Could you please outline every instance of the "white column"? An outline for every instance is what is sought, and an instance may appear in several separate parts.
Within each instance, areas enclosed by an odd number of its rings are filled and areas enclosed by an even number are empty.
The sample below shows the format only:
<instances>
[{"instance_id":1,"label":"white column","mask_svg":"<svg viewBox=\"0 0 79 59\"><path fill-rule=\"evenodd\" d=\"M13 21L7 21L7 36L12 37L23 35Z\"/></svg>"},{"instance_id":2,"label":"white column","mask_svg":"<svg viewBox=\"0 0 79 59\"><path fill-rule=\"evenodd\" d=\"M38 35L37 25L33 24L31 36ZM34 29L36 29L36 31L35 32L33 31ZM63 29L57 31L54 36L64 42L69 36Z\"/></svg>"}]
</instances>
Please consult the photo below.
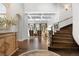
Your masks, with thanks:
<instances>
[{"instance_id":1,"label":"white column","mask_svg":"<svg viewBox=\"0 0 79 59\"><path fill-rule=\"evenodd\" d=\"M76 3L72 4L72 8L73 16L73 35L74 39L77 43L79 46L79 3L74 4Z\"/></svg>"}]
</instances>

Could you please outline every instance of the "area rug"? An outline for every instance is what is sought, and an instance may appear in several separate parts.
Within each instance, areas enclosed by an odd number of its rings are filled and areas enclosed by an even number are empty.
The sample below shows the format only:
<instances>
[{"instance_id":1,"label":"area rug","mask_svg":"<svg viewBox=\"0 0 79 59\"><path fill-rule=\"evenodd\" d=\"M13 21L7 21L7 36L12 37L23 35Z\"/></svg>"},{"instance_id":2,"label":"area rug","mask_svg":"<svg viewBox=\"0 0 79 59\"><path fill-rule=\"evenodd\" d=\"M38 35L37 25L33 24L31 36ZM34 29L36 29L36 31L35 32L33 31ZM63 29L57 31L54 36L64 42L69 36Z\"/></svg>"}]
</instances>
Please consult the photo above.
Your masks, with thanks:
<instances>
[{"instance_id":1,"label":"area rug","mask_svg":"<svg viewBox=\"0 0 79 59\"><path fill-rule=\"evenodd\" d=\"M60 55L54 52L46 50L30 50L32 51L25 52L18 56L60 56Z\"/></svg>"}]
</instances>

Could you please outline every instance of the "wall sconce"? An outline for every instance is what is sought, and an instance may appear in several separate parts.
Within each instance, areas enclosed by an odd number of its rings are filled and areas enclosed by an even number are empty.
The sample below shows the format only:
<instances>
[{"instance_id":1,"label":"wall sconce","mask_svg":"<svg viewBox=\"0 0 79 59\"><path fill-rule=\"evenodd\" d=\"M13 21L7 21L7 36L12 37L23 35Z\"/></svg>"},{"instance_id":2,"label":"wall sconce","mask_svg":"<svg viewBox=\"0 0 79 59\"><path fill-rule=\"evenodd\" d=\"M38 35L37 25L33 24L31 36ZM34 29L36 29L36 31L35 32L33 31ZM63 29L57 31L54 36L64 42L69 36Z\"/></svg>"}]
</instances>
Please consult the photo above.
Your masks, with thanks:
<instances>
[{"instance_id":1,"label":"wall sconce","mask_svg":"<svg viewBox=\"0 0 79 59\"><path fill-rule=\"evenodd\" d=\"M69 10L69 6L70 5L66 4L65 3L64 8L67 12Z\"/></svg>"}]
</instances>

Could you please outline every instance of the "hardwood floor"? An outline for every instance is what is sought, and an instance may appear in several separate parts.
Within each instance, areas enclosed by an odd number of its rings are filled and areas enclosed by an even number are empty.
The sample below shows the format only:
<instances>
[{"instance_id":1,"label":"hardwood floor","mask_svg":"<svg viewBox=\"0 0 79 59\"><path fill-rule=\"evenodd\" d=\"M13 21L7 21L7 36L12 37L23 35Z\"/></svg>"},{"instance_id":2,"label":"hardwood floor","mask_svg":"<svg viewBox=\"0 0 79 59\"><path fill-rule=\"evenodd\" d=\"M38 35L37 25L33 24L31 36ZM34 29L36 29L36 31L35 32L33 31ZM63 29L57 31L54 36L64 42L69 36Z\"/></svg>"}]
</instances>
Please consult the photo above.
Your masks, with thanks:
<instances>
[{"instance_id":1,"label":"hardwood floor","mask_svg":"<svg viewBox=\"0 0 79 59\"><path fill-rule=\"evenodd\" d=\"M54 52L62 56L79 56L79 49L55 49L49 48L49 50Z\"/></svg>"},{"instance_id":2,"label":"hardwood floor","mask_svg":"<svg viewBox=\"0 0 79 59\"><path fill-rule=\"evenodd\" d=\"M31 50L39 49L43 49L48 50L47 41L47 39L42 39L41 36L37 37L37 36L33 37L32 38L32 39L21 41L18 42L19 46L19 50L15 53L12 55L15 56L22 54L21 53Z\"/></svg>"},{"instance_id":3,"label":"hardwood floor","mask_svg":"<svg viewBox=\"0 0 79 59\"><path fill-rule=\"evenodd\" d=\"M42 37L36 37L34 38L29 40L25 40L22 42L18 42L19 44L20 49L15 53L11 56L17 56L24 52L31 50L38 49L46 49L47 51L48 47L46 42L48 41L44 39L43 41L41 38ZM73 49L75 50L71 49L50 49L50 51L52 51L61 55L62 56L79 56L79 49Z\"/></svg>"}]
</instances>

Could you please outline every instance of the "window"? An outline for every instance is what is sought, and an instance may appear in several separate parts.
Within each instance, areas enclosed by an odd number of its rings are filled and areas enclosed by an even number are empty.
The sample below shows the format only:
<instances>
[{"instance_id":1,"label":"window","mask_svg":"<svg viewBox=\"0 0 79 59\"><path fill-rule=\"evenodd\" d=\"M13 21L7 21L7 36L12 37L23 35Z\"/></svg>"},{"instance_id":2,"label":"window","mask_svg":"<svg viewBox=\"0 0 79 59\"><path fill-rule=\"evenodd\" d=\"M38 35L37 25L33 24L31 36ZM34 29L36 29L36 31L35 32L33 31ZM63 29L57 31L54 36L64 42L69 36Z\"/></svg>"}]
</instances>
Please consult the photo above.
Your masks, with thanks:
<instances>
[{"instance_id":1,"label":"window","mask_svg":"<svg viewBox=\"0 0 79 59\"><path fill-rule=\"evenodd\" d=\"M4 13L5 15L6 11L6 7L2 4L0 2L0 14L3 14Z\"/></svg>"}]
</instances>

